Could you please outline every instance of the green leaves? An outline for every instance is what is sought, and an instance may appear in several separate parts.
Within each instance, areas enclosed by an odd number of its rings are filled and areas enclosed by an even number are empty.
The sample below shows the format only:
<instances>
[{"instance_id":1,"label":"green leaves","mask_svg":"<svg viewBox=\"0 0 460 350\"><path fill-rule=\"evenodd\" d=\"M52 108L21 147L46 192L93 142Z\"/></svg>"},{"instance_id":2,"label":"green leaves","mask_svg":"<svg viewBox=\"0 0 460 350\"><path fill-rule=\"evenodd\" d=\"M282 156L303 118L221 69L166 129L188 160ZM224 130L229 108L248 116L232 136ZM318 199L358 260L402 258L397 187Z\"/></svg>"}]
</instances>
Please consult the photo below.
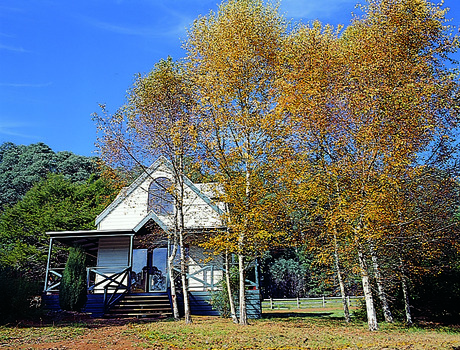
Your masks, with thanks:
<instances>
[{"instance_id":1,"label":"green leaves","mask_svg":"<svg viewBox=\"0 0 460 350\"><path fill-rule=\"evenodd\" d=\"M75 182L85 182L96 170L96 163L94 158L87 157L76 155L70 152L53 152L50 147L42 143L32 144L28 146L20 145L15 145L12 143L3 143L0 147L0 211L4 209L7 205L13 205L19 201L34 184L45 178L48 173L58 173Z\"/></svg>"},{"instance_id":2,"label":"green leaves","mask_svg":"<svg viewBox=\"0 0 460 350\"><path fill-rule=\"evenodd\" d=\"M44 233L48 231L94 229L94 219L110 202L114 198L115 190L107 181L94 177L83 183L74 183L60 175L51 174L46 178L37 184L15 205L6 209L0 217L0 245L2 249L0 253L0 265L12 267L22 270L25 274L35 278L43 276L45 266L49 240Z\"/></svg>"}]
</instances>

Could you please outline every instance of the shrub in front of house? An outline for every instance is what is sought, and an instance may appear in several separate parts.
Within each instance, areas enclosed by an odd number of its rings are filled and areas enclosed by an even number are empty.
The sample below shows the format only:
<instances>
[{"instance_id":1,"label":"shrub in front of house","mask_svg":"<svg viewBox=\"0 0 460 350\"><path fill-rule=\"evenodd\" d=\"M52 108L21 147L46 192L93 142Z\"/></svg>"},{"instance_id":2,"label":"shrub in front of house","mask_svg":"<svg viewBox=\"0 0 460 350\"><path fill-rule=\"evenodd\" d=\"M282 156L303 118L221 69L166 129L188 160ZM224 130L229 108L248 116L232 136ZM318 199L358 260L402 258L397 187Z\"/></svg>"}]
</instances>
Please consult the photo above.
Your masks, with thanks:
<instances>
[{"instance_id":1,"label":"shrub in front of house","mask_svg":"<svg viewBox=\"0 0 460 350\"><path fill-rule=\"evenodd\" d=\"M71 311L80 311L86 303L87 299L86 263L86 256L83 250L78 247L72 247L69 251L69 255L63 274L60 286L59 299L60 306L62 310Z\"/></svg>"}]
</instances>

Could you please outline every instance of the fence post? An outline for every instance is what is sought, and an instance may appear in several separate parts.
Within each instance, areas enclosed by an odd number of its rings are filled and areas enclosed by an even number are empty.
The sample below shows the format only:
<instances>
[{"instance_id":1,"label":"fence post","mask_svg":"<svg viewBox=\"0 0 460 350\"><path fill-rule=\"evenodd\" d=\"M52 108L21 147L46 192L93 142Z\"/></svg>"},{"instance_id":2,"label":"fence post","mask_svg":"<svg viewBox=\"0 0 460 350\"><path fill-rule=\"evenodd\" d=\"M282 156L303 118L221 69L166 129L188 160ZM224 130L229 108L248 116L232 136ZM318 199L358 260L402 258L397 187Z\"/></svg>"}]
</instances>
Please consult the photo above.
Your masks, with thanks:
<instances>
[{"instance_id":1,"label":"fence post","mask_svg":"<svg viewBox=\"0 0 460 350\"><path fill-rule=\"evenodd\" d=\"M297 309L300 309L300 301L298 296L296 302L297 300Z\"/></svg>"},{"instance_id":2,"label":"fence post","mask_svg":"<svg viewBox=\"0 0 460 350\"><path fill-rule=\"evenodd\" d=\"M271 296L270 299L270 309L273 309L273 300Z\"/></svg>"},{"instance_id":3,"label":"fence post","mask_svg":"<svg viewBox=\"0 0 460 350\"><path fill-rule=\"evenodd\" d=\"M326 303L325 296L323 296L322 299L322 307L325 308Z\"/></svg>"}]
</instances>

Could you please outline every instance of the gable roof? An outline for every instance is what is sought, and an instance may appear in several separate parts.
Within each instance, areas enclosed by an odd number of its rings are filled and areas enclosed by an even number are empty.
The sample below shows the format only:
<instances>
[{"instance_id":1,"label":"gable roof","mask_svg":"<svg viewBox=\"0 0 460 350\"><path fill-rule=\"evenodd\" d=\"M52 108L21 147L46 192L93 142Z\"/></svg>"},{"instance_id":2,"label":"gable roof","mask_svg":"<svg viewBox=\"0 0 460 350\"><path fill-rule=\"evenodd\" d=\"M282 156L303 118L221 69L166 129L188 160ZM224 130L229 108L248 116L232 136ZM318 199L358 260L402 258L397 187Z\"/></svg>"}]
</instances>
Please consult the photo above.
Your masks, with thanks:
<instances>
[{"instance_id":1,"label":"gable roof","mask_svg":"<svg viewBox=\"0 0 460 350\"><path fill-rule=\"evenodd\" d=\"M152 209L133 229L134 232L139 232L149 220L152 220L158 224L162 230L168 234L170 234L169 230L168 225L163 222L154 212Z\"/></svg>"},{"instance_id":2,"label":"gable roof","mask_svg":"<svg viewBox=\"0 0 460 350\"><path fill-rule=\"evenodd\" d=\"M140 175L131 185L124 189L122 189L116 199L97 216L95 222L96 226L114 210L121 203L149 177L162 166L166 167L171 173L175 173L172 165L164 156L160 156L157 160ZM206 195L199 190L191 180L184 176L184 184L188 187L195 193L218 214L222 216L223 211ZM160 226L163 226L160 219L155 214L153 218L151 211L139 224L151 218L155 220Z\"/></svg>"}]
</instances>

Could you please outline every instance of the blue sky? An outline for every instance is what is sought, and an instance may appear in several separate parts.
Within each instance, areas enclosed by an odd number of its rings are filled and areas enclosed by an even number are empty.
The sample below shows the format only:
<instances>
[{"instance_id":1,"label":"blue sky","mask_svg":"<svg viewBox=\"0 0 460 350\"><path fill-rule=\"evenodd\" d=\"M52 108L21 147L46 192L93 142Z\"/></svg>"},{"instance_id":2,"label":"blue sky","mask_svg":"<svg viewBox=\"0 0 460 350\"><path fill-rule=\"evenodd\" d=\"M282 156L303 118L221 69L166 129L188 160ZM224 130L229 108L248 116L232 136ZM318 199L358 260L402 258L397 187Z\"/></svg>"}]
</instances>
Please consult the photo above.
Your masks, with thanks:
<instances>
[{"instance_id":1,"label":"blue sky","mask_svg":"<svg viewBox=\"0 0 460 350\"><path fill-rule=\"evenodd\" d=\"M67 150L82 155L94 155L96 130L90 114L99 112L98 103L105 103L110 111L114 112L124 101L126 91L132 83L135 73L147 73L157 61L170 55L176 60L186 55L180 46L186 38L186 30L197 16L206 14L211 10L217 10L218 0L77 0L0 0L0 143L9 141L19 144L45 142L55 151ZM357 0L281 0L281 12L289 19L307 21L318 19L324 23L348 25ZM452 18L452 24L458 27L460 23L460 0L445 0L444 6L451 8L447 18Z\"/></svg>"}]
</instances>

